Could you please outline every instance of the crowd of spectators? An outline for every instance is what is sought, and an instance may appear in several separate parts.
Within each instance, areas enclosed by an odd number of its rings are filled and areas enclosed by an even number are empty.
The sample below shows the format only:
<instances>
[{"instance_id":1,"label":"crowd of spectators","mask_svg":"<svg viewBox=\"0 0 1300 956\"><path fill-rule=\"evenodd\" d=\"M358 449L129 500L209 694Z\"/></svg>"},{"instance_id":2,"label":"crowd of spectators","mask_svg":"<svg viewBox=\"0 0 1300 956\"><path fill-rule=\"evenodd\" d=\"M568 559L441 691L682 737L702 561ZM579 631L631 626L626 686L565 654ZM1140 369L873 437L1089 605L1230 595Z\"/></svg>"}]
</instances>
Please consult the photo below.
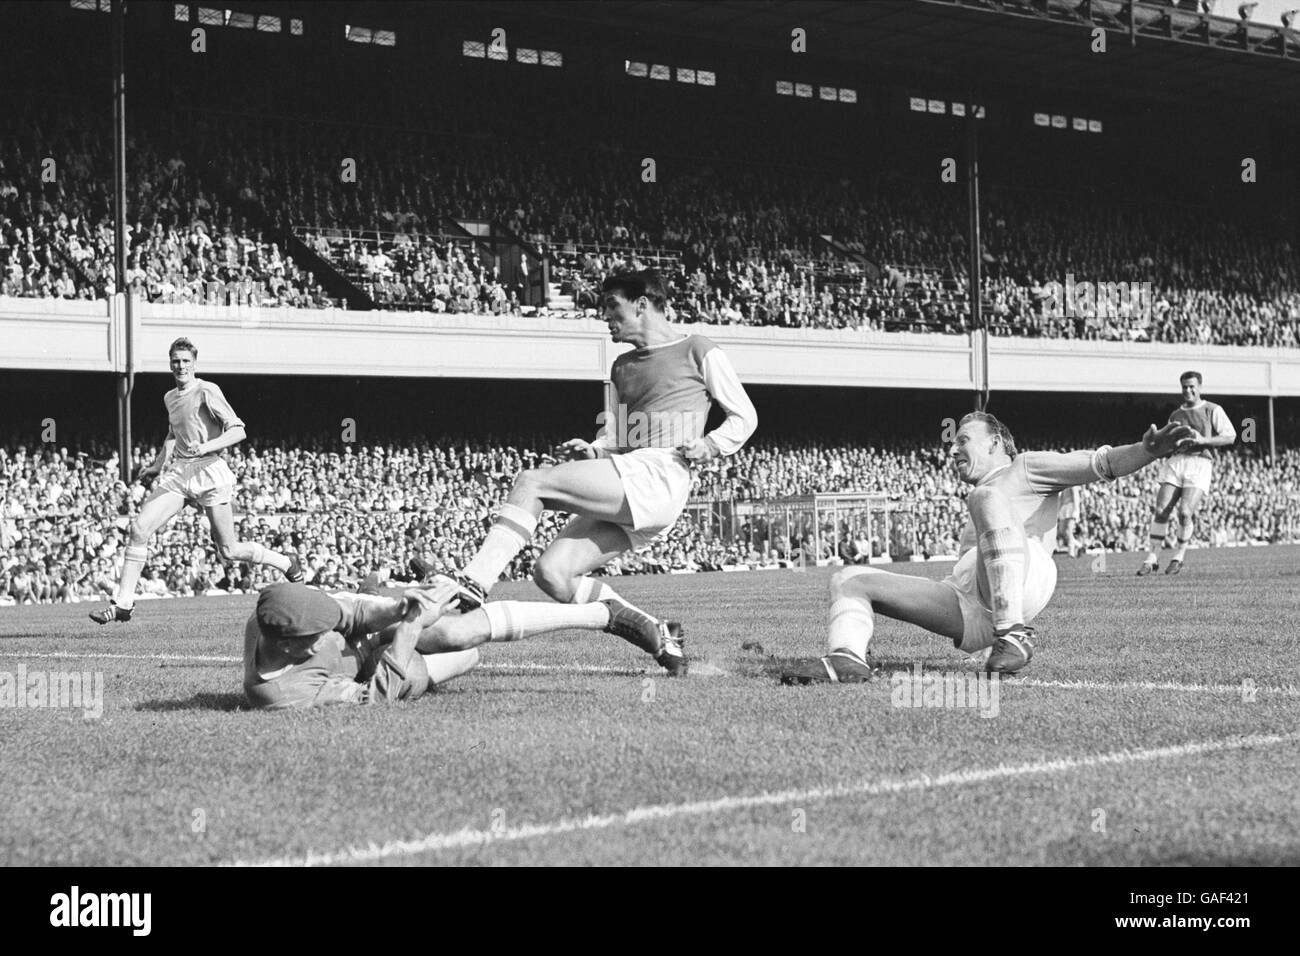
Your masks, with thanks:
<instances>
[{"instance_id":1,"label":"crowd of spectators","mask_svg":"<svg viewBox=\"0 0 1300 956\"><path fill-rule=\"evenodd\" d=\"M498 267L484 265L473 242L456 242L446 238L404 233L334 233L325 230L307 233L304 240L318 256L331 264L381 308L468 314L521 314L519 289L508 290L500 280Z\"/></svg>"},{"instance_id":2,"label":"crowd of spectators","mask_svg":"<svg viewBox=\"0 0 1300 956\"><path fill-rule=\"evenodd\" d=\"M964 519L964 490L939 448L904 442L868 445L759 441L731 458L708 463L698 471L697 500L668 535L642 552L617 559L605 571L612 574L721 570L730 567L772 567L832 560L954 555ZM503 501L518 470L546 463L545 454L519 445L420 441L367 446L245 442L228 453L239 483L234 504L239 536L301 555L311 584L333 588L355 587L369 574L401 580L411 557L421 556L445 571L462 570L484 537L493 508ZM0 446L0 603L100 600L113 594L130 518L147 492L143 484L119 482L114 452L97 444L80 450L9 443ZM1249 452L1237 451L1218 458L1214 490L1206 499L1195 525L1197 545L1272 543L1300 540L1300 449L1281 454L1275 468ZM256 589L276 578L275 572L219 560L201 512L189 507L154 538L141 593L161 597ZM1123 552L1145 548L1157 473L1149 469L1113 483L1085 487L1078 536L1085 548ZM827 518L815 529L811 509L770 505L773 500L839 490L890 495L895 516L888 527L876 513L859 510ZM565 519L548 511L531 545L513 563L506 576L522 579ZM151 460L156 449L137 448L134 465Z\"/></svg>"},{"instance_id":3,"label":"crowd of spectators","mask_svg":"<svg viewBox=\"0 0 1300 956\"><path fill-rule=\"evenodd\" d=\"M83 105L58 115L15 104L0 132L0 296L98 299L118 292L114 267L115 228L113 223L111 139L94 134ZM152 302L323 308L336 305L310 271L304 270L244 214L193 173L177 149L161 147L150 138L146 129L132 137L129 166L126 282L133 296Z\"/></svg>"},{"instance_id":4,"label":"crowd of spectators","mask_svg":"<svg viewBox=\"0 0 1300 956\"><path fill-rule=\"evenodd\" d=\"M314 252L380 307L501 315L523 312L518 288L506 288L472 248L440 238L451 220L494 220L551 257L553 281L583 310L595 309L600 278L635 260L664 268L675 287L675 316L685 322L952 333L970 329L964 198L890 169L853 174L784 165L776 148L764 155L662 156L653 189L627 171L641 161L605 142L574 149L573 142L511 139L265 119L168 125L143 115L133 129L129 285L149 300L320 307L340 304L272 238L305 229ZM1300 255L1281 229L1197 205L1063 181L1050 193L1007 176L988 183L981 237L983 314L993 335L1300 347ZM112 291L111 162L106 140L72 114L60 118L16 105L0 143L0 295L95 299ZM1070 281L1144 284L1145 297L1139 304L1063 310L1046 289ZM329 238L334 232L358 230L386 238L373 241ZM46 157L57 163L51 182L41 179ZM351 162L352 176L341 174L340 154ZM567 252L595 246L606 254Z\"/></svg>"}]
</instances>

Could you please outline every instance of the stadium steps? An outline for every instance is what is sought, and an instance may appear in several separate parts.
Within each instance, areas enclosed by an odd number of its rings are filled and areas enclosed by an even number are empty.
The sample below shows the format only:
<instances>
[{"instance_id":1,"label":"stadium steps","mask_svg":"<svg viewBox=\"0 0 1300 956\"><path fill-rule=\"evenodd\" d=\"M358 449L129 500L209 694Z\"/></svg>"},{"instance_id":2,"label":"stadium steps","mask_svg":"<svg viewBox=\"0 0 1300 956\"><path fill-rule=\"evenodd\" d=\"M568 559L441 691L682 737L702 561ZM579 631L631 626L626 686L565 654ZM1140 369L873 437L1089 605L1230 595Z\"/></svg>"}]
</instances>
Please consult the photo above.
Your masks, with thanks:
<instances>
[{"instance_id":1,"label":"stadium steps","mask_svg":"<svg viewBox=\"0 0 1300 956\"><path fill-rule=\"evenodd\" d=\"M555 282L547 282L547 288L546 303L547 307L553 310L570 311L576 310L576 304L572 295L562 294L560 286Z\"/></svg>"},{"instance_id":2,"label":"stadium steps","mask_svg":"<svg viewBox=\"0 0 1300 956\"><path fill-rule=\"evenodd\" d=\"M380 307L372 298L328 260L322 257L298 237L302 227L284 229L283 244L286 251L298 266L311 272L330 297L344 302L347 309L365 311L375 310Z\"/></svg>"}]
</instances>

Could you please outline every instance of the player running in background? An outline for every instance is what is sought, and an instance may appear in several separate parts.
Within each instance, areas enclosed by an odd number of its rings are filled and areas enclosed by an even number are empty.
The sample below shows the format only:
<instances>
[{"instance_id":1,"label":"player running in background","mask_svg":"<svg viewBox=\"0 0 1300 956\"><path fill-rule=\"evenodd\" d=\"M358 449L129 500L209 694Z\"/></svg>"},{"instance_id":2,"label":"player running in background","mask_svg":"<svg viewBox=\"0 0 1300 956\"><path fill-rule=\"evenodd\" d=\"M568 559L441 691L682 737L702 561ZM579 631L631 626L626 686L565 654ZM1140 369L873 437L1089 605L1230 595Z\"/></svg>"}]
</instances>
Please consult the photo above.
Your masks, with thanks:
<instances>
[{"instance_id":1,"label":"player running in background","mask_svg":"<svg viewBox=\"0 0 1300 956\"><path fill-rule=\"evenodd\" d=\"M93 612L88 616L97 623L130 622L137 586L147 555L148 544L152 535L192 500L206 510L213 539L223 560L269 565L282 572L291 583L303 580L298 557L288 557L257 543L239 541L236 537L231 503L235 478L220 452L246 438L244 425L216 385L195 376L197 349L187 338L178 338L169 347L169 360L176 387L164 395L170 427L161 453L138 474L143 478L161 474L131 524L117 592L107 607Z\"/></svg>"},{"instance_id":2,"label":"player running in background","mask_svg":"<svg viewBox=\"0 0 1300 956\"><path fill-rule=\"evenodd\" d=\"M873 673L866 659L877 612L951 639L957 648L970 654L992 647L985 666L989 672L1014 673L1029 663L1033 653L1031 621L1044 609L1054 592L1057 570L1052 558L1060 494L1065 489L1100 479L1109 481L1137 471L1192 440L1191 427L1172 422L1157 430L1153 424L1137 444L1068 453L1040 452L1018 453L1011 432L993 415L976 411L963 417L950 451L962 481L974 486L966 498L969 516L962 536L959 557L951 575L941 582L867 567L844 568L831 579L829 654L818 660L788 668L780 675L786 683L867 681Z\"/></svg>"},{"instance_id":3,"label":"player running in background","mask_svg":"<svg viewBox=\"0 0 1300 956\"><path fill-rule=\"evenodd\" d=\"M1158 478L1160 483L1149 538L1149 553L1137 572L1137 576L1147 576L1158 569L1158 554L1166 539L1170 519L1177 503L1179 521L1175 554L1166 568L1166 574L1179 574L1194 530L1194 517L1204 494L1208 493L1211 485L1213 465L1212 448L1232 446L1236 439L1236 431L1222 406L1201 399L1202 375L1195 371L1187 371L1180 378L1183 403L1170 414L1169 422L1189 425L1194 431L1194 441L1185 444L1161 466Z\"/></svg>"},{"instance_id":4,"label":"player running in background","mask_svg":"<svg viewBox=\"0 0 1300 956\"><path fill-rule=\"evenodd\" d=\"M666 624L627 602L607 585L589 575L625 551L646 546L675 523L687 501L692 485L691 464L738 452L756 428L758 414L723 351L706 337L679 333L667 320L667 286L656 272L649 270L608 276L602 287L602 309L613 341L631 344L633 349L615 358L611 372L610 408L601 417L602 428L593 442L575 437L557 449L573 460L551 467L521 471L480 549L457 579L461 586L459 608L465 612L484 605L487 593L511 561L530 540L544 508L576 515L536 561L533 578L545 593L564 604L606 604L609 614L608 630L648 652L673 675L685 674L687 666L680 639ZM547 625L557 611L543 602L511 602L515 606L509 615L487 608L493 640L508 640ZM725 421L706 435L707 417L715 401L725 413Z\"/></svg>"},{"instance_id":5,"label":"player running in background","mask_svg":"<svg viewBox=\"0 0 1300 956\"><path fill-rule=\"evenodd\" d=\"M412 700L473 668L478 662L478 650L424 655L416 649L425 634L443 615L459 590L454 580L443 578L427 589L410 589L397 597L345 593L331 594L300 584L280 583L263 590L244 630L244 693L251 707L272 710L301 709L338 704L372 704Z\"/></svg>"}]
</instances>

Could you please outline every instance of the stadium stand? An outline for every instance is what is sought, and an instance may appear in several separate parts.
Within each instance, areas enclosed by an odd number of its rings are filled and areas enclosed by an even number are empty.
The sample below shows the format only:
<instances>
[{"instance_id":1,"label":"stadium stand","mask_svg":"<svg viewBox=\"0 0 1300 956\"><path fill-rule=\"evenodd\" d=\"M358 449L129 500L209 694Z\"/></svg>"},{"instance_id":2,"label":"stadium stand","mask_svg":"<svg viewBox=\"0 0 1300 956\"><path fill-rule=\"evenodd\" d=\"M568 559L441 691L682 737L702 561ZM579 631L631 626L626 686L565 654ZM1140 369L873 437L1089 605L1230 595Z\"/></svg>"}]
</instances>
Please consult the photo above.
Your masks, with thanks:
<instances>
[{"instance_id":1,"label":"stadium stand","mask_svg":"<svg viewBox=\"0 0 1300 956\"><path fill-rule=\"evenodd\" d=\"M961 333L969 330L963 209L888 164L853 177L807 168L792 176L780 150L696 158L691 173L638 192L610 171L636 161L606 142L591 149L404 130L249 119L238 124L202 120L188 126L143 117L133 143L130 281L135 294L153 301L322 307L347 306L286 250L295 234L341 282L380 308L495 314L521 312L521 289L507 286L470 241L447 234L449 225L469 217L494 221L543 249L563 308L592 310L599 280L614 268L651 264L669 275L677 291L677 318L684 322ZM982 237L985 266L982 300L992 335L1293 347L1300 345L1300 258L1291 242L1253 222L1188 204L1081 183L1038 185L1032 170L1011 168L989 186ZM0 295L95 299L113 291L108 139L74 108L56 120L28 104L7 114L0 149ZM1147 284L1146 305L1103 304L1068 317L1053 309L1045 284L1070 276ZM34 157L51 154L60 159L58 181L34 186L16 174ZM341 143L365 174L351 184L317 157L339 153Z\"/></svg>"}]
</instances>

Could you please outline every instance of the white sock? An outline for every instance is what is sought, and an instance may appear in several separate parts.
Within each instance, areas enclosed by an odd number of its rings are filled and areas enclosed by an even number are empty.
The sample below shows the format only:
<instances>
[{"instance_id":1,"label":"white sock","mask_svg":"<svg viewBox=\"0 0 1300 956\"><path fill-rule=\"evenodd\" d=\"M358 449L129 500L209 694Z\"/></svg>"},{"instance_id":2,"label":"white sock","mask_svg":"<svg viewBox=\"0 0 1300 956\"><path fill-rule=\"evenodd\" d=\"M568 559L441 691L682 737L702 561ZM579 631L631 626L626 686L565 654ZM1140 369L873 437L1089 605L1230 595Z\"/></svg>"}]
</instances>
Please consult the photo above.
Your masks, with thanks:
<instances>
[{"instance_id":1,"label":"white sock","mask_svg":"<svg viewBox=\"0 0 1300 956\"><path fill-rule=\"evenodd\" d=\"M1011 528L988 530L979 536L978 546L988 577L995 632L1000 633L1015 625L1024 623L1023 601L1026 561L1026 553L1022 538Z\"/></svg>"},{"instance_id":2,"label":"white sock","mask_svg":"<svg viewBox=\"0 0 1300 956\"><path fill-rule=\"evenodd\" d=\"M432 685L437 686L465 673L479 663L479 648L471 648L466 650L421 655L425 662Z\"/></svg>"},{"instance_id":3,"label":"white sock","mask_svg":"<svg viewBox=\"0 0 1300 956\"><path fill-rule=\"evenodd\" d=\"M1163 545L1168 532L1169 523L1165 521L1153 521L1150 528L1149 537L1149 552L1145 563L1158 563L1158 554Z\"/></svg>"},{"instance_id":4,"label":"white sock","mask_svg":"<svg viewBox=\"0 0 1300 956\"><path fill-rule=\"evenodd\" d=\"M463 572L488 591L495 584L506 567L530 540L536 528L538 518L520 507L507 503L501 506L496 520L490 529L482 546Z\"/></svg>"},{"instance_id":5,"label":"white sock","mask_svg":"<svg viewBox=\"0 0 1300 956\"><path fill-rule=\"evenodd\" d=\"M1177 539L1177 547L1174 558L1180 561L1183 561L1191 539L1193 534L1193 519L1189 517L1182 522Z\"/></svg>"},{"instance_id":6,"label":"white sock","mask_svg":"<svg viewBox=\"0 0 1300 956\"><path fill-rule=\"evenodd\" d=\"M874 631L874 614L870 601L864 597L853 597L841 595L831 603L828 645L830 652L848 651L865 661L869 643Z\"/></svg>"},{"instance_id":7,"label":"white sock","mask_svg":"<svg viewBox=\"0 0 1300 956\"><path fill-rule=\"evenodd\" d=\"M609 610L600 603L565 604L537 601L494 601L484 605L482 609L487 615L490 631L490 640L498 642L517 640L553 631L568 629L601 630L609 623Z\"/></svg>"},{"instance_id":8,"label":"white sock","mask_svg":"<svg viewBox=\"0 0 1300 956\"><path fill-rule=\"evenodd\" d=\"M119 607L128 610L132 608L134 603L136 587L145 562L147 558L147 548L128 546L125 550L122 570L118 590L113 602Z\"/></svg>"}]
</instances>

